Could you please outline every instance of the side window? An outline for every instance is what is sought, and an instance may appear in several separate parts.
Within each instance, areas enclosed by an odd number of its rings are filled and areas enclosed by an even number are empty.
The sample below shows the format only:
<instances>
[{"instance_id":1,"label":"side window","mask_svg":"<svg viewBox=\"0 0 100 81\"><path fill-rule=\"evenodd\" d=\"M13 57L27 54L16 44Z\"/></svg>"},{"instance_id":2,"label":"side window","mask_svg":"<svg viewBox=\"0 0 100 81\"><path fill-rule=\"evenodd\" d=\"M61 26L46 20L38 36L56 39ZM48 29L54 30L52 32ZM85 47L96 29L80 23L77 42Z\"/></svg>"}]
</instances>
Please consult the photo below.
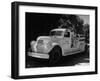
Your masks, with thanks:
<instances>
[{"instance_id":1,"label":"side window","mask_svg":"<svg viewBox=\"0 0 100 81\"><path fill-rule=\"evenodd\" d=\"M64 35L64 37L70 37L70 32L68 32L66 31Z\"/></svg>"}]
</instances>

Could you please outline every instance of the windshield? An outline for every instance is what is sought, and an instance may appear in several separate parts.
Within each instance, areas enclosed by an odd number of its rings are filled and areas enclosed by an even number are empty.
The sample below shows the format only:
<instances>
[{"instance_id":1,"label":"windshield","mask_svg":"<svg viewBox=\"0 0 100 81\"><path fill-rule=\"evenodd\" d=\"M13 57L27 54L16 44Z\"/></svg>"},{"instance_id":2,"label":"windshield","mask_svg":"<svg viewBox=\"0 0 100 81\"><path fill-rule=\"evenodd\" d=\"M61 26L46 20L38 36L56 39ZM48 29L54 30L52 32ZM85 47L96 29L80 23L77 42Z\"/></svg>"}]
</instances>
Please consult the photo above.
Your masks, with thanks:
<instances>
[{"instance_id":1,"label":"windshield","mask_svg":"<svg viewBox=\"0 0 100 81\"><path fill-rule=\"evenodd\" d=\"M62 36L63 31L51 31L50 34L50 36Z\"/></svg>"}]
</instances>

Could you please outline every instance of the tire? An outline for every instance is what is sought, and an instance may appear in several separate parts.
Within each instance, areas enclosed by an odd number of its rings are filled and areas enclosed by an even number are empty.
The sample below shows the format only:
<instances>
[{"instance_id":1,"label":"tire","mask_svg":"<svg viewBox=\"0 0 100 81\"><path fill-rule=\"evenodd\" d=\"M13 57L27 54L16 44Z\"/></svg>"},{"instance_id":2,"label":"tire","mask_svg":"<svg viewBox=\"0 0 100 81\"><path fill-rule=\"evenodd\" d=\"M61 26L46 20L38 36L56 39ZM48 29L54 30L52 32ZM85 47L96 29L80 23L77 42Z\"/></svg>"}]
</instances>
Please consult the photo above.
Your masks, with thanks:
<instances>
[{"instance_id":1,"label":"tire","mask_svg":"<svg viewBox=\"0 0 100 81\"><path fill-rule=\"evenodd\" d=\"M49 61L49 65L51 65L57 63L60 59L62 55L62 51L60 46L55 46L49 53L49 58L50 56Z\"/></svg>"}]
</instances>

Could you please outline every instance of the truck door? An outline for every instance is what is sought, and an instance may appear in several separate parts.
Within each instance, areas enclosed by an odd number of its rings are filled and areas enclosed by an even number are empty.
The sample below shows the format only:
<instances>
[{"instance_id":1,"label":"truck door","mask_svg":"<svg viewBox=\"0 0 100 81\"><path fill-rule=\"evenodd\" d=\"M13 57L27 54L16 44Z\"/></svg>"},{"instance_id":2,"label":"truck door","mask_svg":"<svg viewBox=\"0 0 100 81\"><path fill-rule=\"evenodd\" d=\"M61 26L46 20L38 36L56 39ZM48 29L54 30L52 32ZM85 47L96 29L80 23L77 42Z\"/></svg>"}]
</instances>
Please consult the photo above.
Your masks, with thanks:
<instances>
[{"instance_id":1,"label":"truck door","mask_svg":"<svg viewBox=\"0 0 100 81\"><path fill-rule=\"evenodd\" d=\"M69 47L74 48L76 48L74 49L78 48L78 41L79 43L78 38L76 35L72 34L71 37L71 46Z\"/></svg>"},{"instance_id":2,"label":"truck door","mask_svg":"<svg viewBox=\"0 0 100 81\"><path fill-rule=\"evenodd\" d=\"M63 46L64 52L66 52L70 51L70 47L71 43L70 38L70 32L66 31L65 31L63 39Z\"/></svg>"}]
</instances>

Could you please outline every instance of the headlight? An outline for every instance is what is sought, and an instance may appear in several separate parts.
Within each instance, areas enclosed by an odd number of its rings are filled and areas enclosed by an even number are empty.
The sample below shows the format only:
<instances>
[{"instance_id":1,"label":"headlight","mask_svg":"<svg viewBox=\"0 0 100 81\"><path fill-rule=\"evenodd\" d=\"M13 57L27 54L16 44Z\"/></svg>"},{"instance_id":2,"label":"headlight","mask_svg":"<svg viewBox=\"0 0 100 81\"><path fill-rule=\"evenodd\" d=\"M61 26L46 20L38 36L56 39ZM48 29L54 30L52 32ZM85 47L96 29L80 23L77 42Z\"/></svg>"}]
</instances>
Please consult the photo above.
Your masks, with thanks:
<instances>
[{"instance_id":1,"label":"headlight","mask_svg":"<svg viewBox=\"0 0 100 81\"><path fill-rule=\"evenodd\" d=\"M50 41L46 43L45 42L44 47L46 49L48 49L52 47L52 43Z\"/></svg>"},{"instance_id":2,"label":"headlight","mask_svg":"<svg viewBox=\"0 0 100 81\"><path fill-rule=\"evenodd\" d=\"M36 41L33 41L29 44L31 45L31 49L32 51L36 51L35 47L36 43Z\"/></svg>"}]
</instances>

